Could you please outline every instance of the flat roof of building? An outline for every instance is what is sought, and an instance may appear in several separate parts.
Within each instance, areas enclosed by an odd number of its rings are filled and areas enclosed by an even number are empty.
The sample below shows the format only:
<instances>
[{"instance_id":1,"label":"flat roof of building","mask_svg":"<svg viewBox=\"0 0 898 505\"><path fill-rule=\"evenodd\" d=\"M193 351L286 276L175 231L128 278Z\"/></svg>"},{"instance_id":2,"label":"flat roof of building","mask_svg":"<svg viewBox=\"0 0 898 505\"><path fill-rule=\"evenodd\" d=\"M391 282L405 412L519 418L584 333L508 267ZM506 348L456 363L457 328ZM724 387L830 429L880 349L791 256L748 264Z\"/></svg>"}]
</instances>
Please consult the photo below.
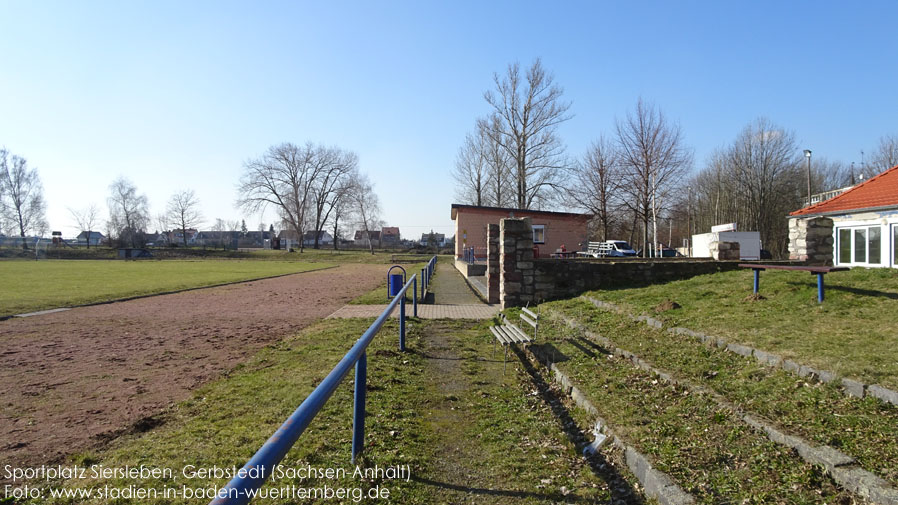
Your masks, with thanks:
<instances>
[{"instance_id":1,"label":"flat roof of building","mask_svg":"<svg viewBox=\"0 0 898 505\"><path fill-rule=\"evenodd\" d=\"M515 217L516 214L521 214L525 216L534 215L540 215L556 217L588 220L594 217L590 214L573 213L550 211L536 210L530 209L508 208L482 206L459 204L451 204L451 219L455 221L459 210L484 211L496 214L507 213L511 217Z\"/></svg>"}]
</instances>

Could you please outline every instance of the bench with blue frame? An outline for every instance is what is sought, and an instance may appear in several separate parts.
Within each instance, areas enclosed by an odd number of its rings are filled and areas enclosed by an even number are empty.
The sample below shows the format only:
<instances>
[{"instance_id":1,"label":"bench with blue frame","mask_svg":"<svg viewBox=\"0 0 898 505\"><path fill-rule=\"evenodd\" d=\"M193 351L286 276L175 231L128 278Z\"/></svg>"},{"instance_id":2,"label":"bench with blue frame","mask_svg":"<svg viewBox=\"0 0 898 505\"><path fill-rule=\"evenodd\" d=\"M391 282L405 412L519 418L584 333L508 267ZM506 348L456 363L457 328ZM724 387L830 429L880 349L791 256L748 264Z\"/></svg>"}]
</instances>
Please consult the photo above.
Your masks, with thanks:
<instances>
[{"instance_id":1,"label":"bench with blue frame","mask_svg":"<svg viewBox=\"0 0 898 505\"><path fill-rule=\"evenodd\" d=\"M828 273L833 272L850 270L846 267L812 266L788 265L755 264L753 263L742 263L737 266L745 268L751 268L754 274L753 287L753 294L759 294L759 274L761 270L773 269L799 271L808 271L809 273L817 275L818 287L818 303L824 302L824 285L823 276Z\"/></svg>"}]
</instances>

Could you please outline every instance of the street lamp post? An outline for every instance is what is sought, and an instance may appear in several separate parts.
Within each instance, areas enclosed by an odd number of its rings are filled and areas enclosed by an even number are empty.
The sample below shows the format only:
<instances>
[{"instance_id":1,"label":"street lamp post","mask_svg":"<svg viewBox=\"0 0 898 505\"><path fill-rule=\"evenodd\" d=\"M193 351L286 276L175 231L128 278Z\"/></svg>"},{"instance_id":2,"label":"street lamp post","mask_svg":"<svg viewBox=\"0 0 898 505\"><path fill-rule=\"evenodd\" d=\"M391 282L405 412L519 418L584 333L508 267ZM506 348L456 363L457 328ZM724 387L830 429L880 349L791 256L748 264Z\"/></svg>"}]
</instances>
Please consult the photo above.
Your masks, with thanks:
<instances>
[{"instance_id":1,"label":"street lamp post","mask_svg":"<svg viewBox=\"0 0 898 505\"><path fill-rule=\"evenodd\" d=\"M808 202L808 206L812 205L811 204L811 150L805 149L804 154L807 159L807 180Z\"/></svg>"}]
</instances>

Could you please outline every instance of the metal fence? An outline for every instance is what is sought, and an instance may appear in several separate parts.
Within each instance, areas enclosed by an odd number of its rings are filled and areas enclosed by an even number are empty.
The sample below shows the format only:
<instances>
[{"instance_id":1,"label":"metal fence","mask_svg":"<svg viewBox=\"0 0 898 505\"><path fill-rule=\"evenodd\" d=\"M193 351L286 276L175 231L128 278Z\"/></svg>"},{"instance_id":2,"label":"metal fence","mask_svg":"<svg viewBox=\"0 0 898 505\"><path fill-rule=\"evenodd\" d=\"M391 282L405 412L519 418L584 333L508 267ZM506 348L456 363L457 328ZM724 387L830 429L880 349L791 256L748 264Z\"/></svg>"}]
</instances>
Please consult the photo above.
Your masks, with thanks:
<instances>
[{"instance_id":1,"label":"metal fence","mask_svg":"<svg viewBox=\"0 0 898 505\"><path fill-rule=\"evenodd\" d=\"M409 288L413 289L414 314L417 315L417 275L412 275L388 306L356 342L336 366L243 467L242 471L225 486L218 491L211 505L241 505L249 502L252 493L263 485L274 468L279 464L332 395L353 366L355 367L353 421L353 432L351 454L353 463L364 445L367 362L367 347L378 333L394 309L399 308L399 350L404 352L406 323L405 310L405 295ZM422 272L422 294L426 293L435 269L437 257L433 256Z\"/></svg>"},{"instance_id":2,"label":"metal fence","mask_svg":"<svg viewBox=\"0 0 898 505\"><path fill-rule=\"evenodd\" d=\"M464 261L470 264L474 264L478 261L485 261L487 256L487 247L464 247L463 250L463 261Z\"/></svg>"}]
</instances>

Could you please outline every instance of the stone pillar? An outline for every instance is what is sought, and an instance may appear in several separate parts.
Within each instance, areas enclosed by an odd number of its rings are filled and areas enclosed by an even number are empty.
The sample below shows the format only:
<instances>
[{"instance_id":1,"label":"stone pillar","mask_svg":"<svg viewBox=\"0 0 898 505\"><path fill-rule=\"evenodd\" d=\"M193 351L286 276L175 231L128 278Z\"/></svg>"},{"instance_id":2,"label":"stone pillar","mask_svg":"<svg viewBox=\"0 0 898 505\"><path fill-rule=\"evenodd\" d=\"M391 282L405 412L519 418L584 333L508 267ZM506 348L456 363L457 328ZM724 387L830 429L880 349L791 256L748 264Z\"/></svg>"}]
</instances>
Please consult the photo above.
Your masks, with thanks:
<instances>
[{"instance_id":1,"label":"stone pillar","mask_svg":"<svg viewBox=\"0 0 898 505\"><path fill-rule=\"evenodd\" d=\"M525 305L529 302L534 302L535 290L532 233L531 223L529 218L518 219L510 218L501 220L499 226L499 271L500 275L499 288L500 303L503 309L508 307Z\"/></svg>"},{"instance_id":2,"label":"stone pillar","mask_svg":"<svg viewBox=\"0 0 898 505\"><path fill-rule=\"evenodd\" d=\"M488 224L487 235L487 281L488 303L495 304L500 302L500 232L498 224Z\"/></svg>"},{"instance_id":3,"label":"stone pillar","mask_svg":"<svg viewBox=\"0 0 898 505\"><path fill-rule=\"evenodd\" d=\"M829 218L821 217L802 218L798 217L789 219L789 259L803 261L811 265L822 265L829 266L833 265L834 251L833 221Z\"/></svg>"},{"instance_id":4,"label":"stone pillar","mask_svg":"<svg viewBox=\"0 0 898 505\"><path fill-rule=\"evenodd\" d=\"M720 261L725 260L740 260L740 246L739 242L713 241L708 245L713 259Z\"/></svg>"}]
</instances>

